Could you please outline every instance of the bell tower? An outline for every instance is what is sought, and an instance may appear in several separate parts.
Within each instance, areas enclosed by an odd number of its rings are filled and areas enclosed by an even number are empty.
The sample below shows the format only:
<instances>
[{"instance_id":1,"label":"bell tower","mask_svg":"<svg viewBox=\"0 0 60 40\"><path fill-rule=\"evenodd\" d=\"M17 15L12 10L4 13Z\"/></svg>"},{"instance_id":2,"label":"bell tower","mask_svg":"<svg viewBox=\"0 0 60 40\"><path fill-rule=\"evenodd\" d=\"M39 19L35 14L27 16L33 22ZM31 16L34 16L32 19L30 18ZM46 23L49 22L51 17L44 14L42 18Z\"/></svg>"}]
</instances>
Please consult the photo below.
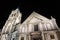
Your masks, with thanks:
<instances>
[{"instance_id":1,"label":"bell tower","mask_svg":"<svg viewBox=\"0 0 60 40\"><path fill-rule=\"evenodd\" d=\"M6 33L11 32L13 31L11 30L15 28L14 24L15 25L19 23L21 23L21 18L22 14L20 12L18 8L17 9L12 11L6 22L4 26L3 25L2 33Z\"/></svg>"}]
</instances>

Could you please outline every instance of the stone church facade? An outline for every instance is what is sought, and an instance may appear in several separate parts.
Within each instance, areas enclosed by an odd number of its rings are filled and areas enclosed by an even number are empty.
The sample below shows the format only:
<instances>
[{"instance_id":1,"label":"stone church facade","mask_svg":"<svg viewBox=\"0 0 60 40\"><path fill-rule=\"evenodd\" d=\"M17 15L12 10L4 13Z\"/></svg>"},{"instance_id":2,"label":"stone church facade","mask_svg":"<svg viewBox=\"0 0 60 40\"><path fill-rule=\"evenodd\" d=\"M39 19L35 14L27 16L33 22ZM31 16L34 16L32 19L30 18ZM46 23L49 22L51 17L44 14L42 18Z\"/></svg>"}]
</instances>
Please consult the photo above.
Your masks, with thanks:
<instances>
[{"instance_id":1,"label":"stone church facade","mask_svg":"<svg viewBox=\"0 0 60 40\"><path fill-rule=\"evenodd\" d=\"M50 18L52 19L49 19L35 12L31 12L33 13L22 23L21 24L21 19L22 15L20 11L18 10L20 9L15 9L17 10L13 10L7 20L4 26L3 27L2 31L1 32L0 40L60 40L59 36L60 38L59 34L60 36L60 30L56 22L56 19L52 17Z\"/></svg>"}]
</instances>

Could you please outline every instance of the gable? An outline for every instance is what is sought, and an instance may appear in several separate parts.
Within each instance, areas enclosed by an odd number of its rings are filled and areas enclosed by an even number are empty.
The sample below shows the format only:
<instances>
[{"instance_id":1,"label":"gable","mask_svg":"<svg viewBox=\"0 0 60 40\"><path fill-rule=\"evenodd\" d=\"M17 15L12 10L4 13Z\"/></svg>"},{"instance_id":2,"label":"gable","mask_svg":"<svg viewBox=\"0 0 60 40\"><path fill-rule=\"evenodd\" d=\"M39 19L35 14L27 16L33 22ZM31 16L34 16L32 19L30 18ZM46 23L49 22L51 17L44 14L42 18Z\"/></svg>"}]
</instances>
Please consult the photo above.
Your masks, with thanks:
<instances>
[{"instance_id":1,"label":"gable","mask_svg":"<svg viewBox=\"0 0 60 40\"><path fill-rule=\"evenodd\" d=\"M32 19L27 23L34 23L42 21L42 20L36 17L32 17Z\"/></svg>"},{"instance_id":2,"label":"gable","mask_svg":"<svg viewBox=\"0 0 60 40\"><path fill-rule=\"evenodd\" d=\"M27 24L27 23L31 22L35 21L33 22L43 20L43 21L47 21L51 20L35 12L34 12L21 24Z\"/></svg>"}]
</instances>

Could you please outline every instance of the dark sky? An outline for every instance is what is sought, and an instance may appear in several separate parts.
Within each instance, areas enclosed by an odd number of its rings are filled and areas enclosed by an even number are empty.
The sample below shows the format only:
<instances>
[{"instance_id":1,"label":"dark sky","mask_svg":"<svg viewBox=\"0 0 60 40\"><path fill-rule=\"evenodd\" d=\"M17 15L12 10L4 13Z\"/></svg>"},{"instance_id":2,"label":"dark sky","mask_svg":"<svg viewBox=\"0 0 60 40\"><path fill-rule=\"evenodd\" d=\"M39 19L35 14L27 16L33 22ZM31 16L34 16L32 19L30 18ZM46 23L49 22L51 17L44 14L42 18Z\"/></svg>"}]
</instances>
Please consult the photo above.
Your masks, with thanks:
<instances>
[{"instance_id":1,"label":"dark sky","mask_svg":"<svg viewBox=\"0 0 60 40\"><path fill-rule=\"evenodd\" d=\"M49 1L47 0L43 1L45 0L40 1L36 0L37 1L31 0L33 1L29 0L28 1L26 0L0 0L0 26L1 30L6 21L8 17L12 10L17 9L15 8L19 8L22 14L22 23L33 11L37 12L42 15L47 17L48 18L52 18L49 16L52 16L57 19L57 23L59 27L60 25L59 26L60 22L59 24L60 21L59 22L60 19L59 13L58 15L56 8L57 10L57 6L56 1Z\"/></svg>"}]
</instances>

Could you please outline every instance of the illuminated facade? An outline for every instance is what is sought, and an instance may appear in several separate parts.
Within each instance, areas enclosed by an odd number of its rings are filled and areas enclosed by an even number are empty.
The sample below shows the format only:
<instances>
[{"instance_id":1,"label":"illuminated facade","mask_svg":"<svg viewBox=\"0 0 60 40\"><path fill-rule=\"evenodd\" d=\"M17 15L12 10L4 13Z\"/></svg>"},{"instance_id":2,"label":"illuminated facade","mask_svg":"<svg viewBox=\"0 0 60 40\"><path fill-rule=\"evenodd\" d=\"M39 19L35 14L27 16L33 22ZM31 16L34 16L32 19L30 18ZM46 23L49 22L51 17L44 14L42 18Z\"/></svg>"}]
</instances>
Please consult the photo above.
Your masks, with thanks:
<instances>
[{"instance_id":1,"label":"illuminated facade","mask_svg":"<svg viewBox=\"0 0 60 40\"><path fill-rule=\"evenodd\" d=\"M22 23L21 24L21 19L22 15L19 10L20 9L15 9L17 10L13 10L10 15L8 19L3 27L1 34L1 40L59 40L60 31L56 23L56 18L55 20L52 16L51 19L49 19L35 12L31 12L33 13Z\"/></svg>"}]
</instances>

